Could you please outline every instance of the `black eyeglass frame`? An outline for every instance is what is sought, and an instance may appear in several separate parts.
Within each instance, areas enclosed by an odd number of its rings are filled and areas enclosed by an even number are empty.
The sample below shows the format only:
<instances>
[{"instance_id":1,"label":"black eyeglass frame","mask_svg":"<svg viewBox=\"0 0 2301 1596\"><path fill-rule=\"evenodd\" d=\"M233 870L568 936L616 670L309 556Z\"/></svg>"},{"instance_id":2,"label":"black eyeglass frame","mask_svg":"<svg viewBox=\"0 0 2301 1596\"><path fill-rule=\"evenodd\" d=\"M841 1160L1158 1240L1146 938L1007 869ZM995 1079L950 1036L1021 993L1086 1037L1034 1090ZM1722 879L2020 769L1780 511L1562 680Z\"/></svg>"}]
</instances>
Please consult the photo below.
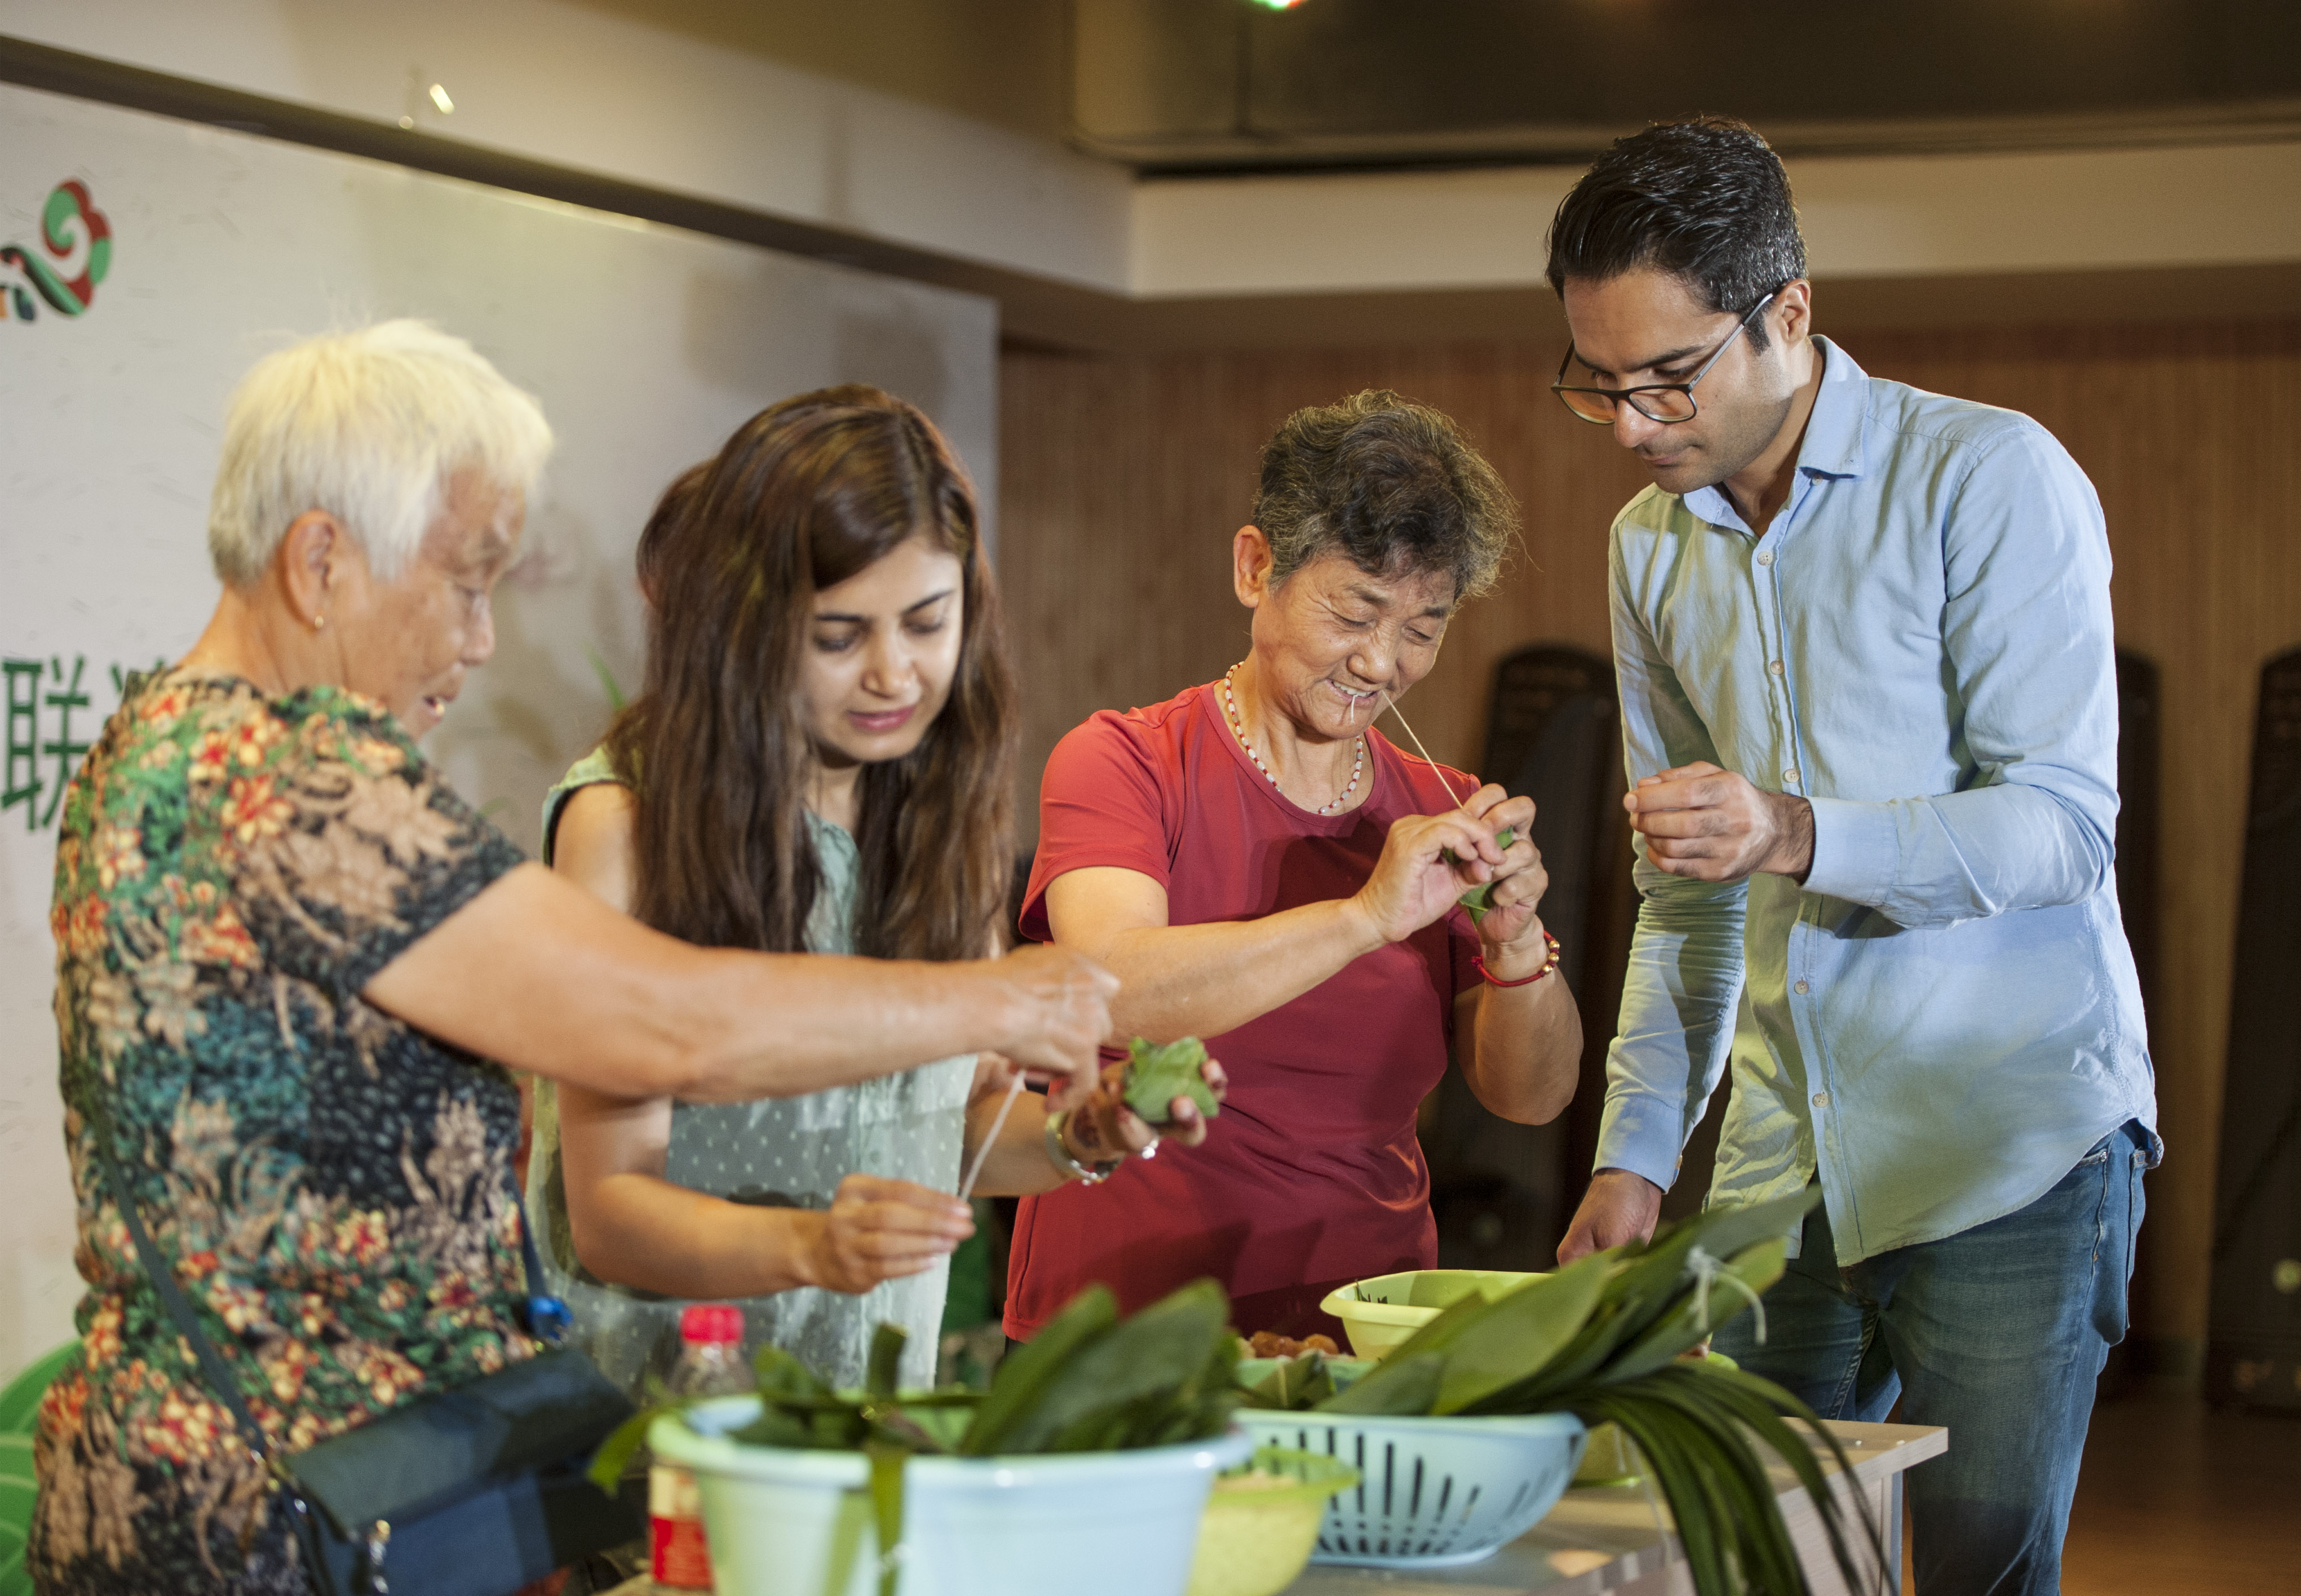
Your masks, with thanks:
<instances>
[{"instance_id":1,"label":"black eyeglass frame","mask_svg":"<svg viewBox=\"0 0 2301 1596\"><path fill-rule=\"evenodd\" d=\"M1761 311L1778 297L1785 284L1761 297L1744 315L1701 367L1685 382L1641 385L1625 389L1568 385L1563 380L1577 354L1571 339L1552 389L1572 416L1593 425L1612 425L1618 416L1597 417L1586 415L1575 409L1566 396L1574 393L1600 396L1618 405L1627 402L1638 414L1660 425L1678 424L1694 419L1700 412L1693 390ZM1690 410L1685 416L1658 417L1638 402L1636 395L1667 391L1683 393Z\"/></svg>"}]
</instances>

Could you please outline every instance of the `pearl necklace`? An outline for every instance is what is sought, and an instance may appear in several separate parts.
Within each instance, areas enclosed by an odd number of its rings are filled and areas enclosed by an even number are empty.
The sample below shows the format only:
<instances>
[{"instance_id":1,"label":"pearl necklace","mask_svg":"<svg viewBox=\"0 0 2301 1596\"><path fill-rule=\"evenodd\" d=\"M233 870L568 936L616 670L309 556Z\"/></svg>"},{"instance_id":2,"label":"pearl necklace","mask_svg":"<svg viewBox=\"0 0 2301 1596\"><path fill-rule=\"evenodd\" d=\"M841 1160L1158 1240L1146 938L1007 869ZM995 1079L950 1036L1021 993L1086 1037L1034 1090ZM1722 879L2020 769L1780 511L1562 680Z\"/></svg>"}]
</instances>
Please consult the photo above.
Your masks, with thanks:
<instances>
[{"instance_id":1,"label":"pearl necklace","mask_svg":"<svg viewBox=\"0 0 2301 1596\"><path fill-rule=\"evenodd\" d=\"M1276 788L1280 787L1278 779L1265 764L1247 735L1233 697L1232 678L1237 665L1226 671L1222 681L1223 699L1228 723L1242 747L1258 770ZM1365 745L1362 734L1355 740L1353 768L1348 783L1341 794L1327 804L1310 812L1325 816L1339 810L1349 801L1359 782L1363 769Z\"/></svg>"}]
</instances>

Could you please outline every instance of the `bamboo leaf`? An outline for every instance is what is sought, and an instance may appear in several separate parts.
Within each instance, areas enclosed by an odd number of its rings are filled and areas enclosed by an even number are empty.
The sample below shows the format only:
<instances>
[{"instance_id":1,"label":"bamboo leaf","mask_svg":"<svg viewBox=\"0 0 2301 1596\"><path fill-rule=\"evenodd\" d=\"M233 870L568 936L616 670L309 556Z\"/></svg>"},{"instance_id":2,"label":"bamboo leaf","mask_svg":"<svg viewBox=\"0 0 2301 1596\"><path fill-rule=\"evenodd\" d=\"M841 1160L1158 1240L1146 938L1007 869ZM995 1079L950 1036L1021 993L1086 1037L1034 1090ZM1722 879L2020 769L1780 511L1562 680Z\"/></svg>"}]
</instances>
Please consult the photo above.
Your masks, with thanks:
<instances>
[{"instance_id":1,"label":"bamboo leaf","mask_svg":"<svg viewBox=\"0 0 2301 1596\"><path fill-rule=\"evenodd\" d=\"M1392 1352L1376 1368L1317 1406L1317 1411L1368 1416L1421 1416L1432 1413L1446 1367L1446 1357L1439 1352L1407 1352L1402 1349ZM1385 1376L1378 1383L1375 1378L1377 1374Z\"/></svg>"},{"instance_id":2,"label":"bamboo leaf","mask_svg":"<svg viewBox=\"0 0 2301 1596\"><path fill-rule=\"evenodd\" d=\"M1125 1076L1124 1096L1127 1106L1148 1124L1163 1125L1171 1122L1171 1106L1177 1098L1188 1097L1208 1120L1218 1116L1219 1104L1201 1073L1209 1057L1201 1040L1190 1036L1159 1047L1138 1036L1130 1044L1130 1059Z\"/></svg>"},{"instance_id":3,"label":"bamboo leaf","mask_svg":"<svg viewBox=\"0 0 2301 1596\"><path fill-rule=\"evenodd\" d=\"M876 1326L868 1354L866 1379L866 1391L870 1396L883 1400L891 1400L896 1394L900 1359L908 1340L908 1333L899 1324L883 1322Z\"/></svg>"},{"instance_id":4,"label":"bamboo leaf","mask_svg":"<svg viewBox=\"0 0 2301 1596\"><path fill-rule=\"evenodd\" d=\"M681 1409L682 1403L648 1405L623 1423L602 1441L587 1469L587 1477L602 1492L611 1496L617 1492L623 1475L644 1442L649 1427L656 1418Z\"/></svg>"},{"instance_id":5,"label":"bamboo leaf","mask_svg":"<svg viewBox=\"0 0 2301 1596\"><path fill-rule=\"evenodd\" d=\"M1481 923L1485 915L1491 910L1494 882L1478 885L1461 894L1457 900L1468 913L1474 925ZM1505 827L1495 834L1497 847L1506 850L1512 845L1515 839L1514 828Z\"/></svg>"},{"instance_id":6,"label":"bamboo leaf","mask_svg":"<svg viewBox=\"0 0 2301 1596\"><path fill-rule=\"evenodd\" d=\"M1836 1436L1805 1405L1782 1388L1745 1371L1714 1370L1704 1388L1719 1401L1734 1408L1745 1425L1793 1470L1812 1496L1832 1545L1833 1555L1850 1589L1860 1589L1871 1573L1885 1567L1885 1529L1866 1492L1852 1492L1869 1563L1866 1568L1856 1560L1845 1532L1843 1509L1811 1449L1816 1440L1824 1446L1841 1472L1850 1475L1853 1466ZM1806 1434L1789 1427L1789 1418L1806 1425Z\"/></svg>"},{"instance_id":7,"label":"bamboo leaf","mask_svg":"<svg viewBox=\"0 0 2301 1596\"><path fill-rule=\"evenodd\" d=\"M1327 1407L1336 1411L1398 1413L1412 1411L1389 1389L1395 1381L1418 1387L1422 1376L1406 1372L1407 1362L1427 1354L1443 1358L1443 1374L1435 1407L1418 1411L1450 1413L1463 1410L1499 1391L1534 1378L1580 1332L1599 1299L1617 1260L1611 1253L1593 1254L1552 1274L1532 1279L1491 1299L1476 1291L1454 1303L1411 1335Z\"/></svg>"},{"instance_id":8,"label":"bamboo leaf","mask_svg":"<svg viewBox=\"0 0 2301 1596\"><path fill-rule=\"evenodd\" d=\"M1546 1277L1536 1278L1490 1302L1455 1326L1446 1344L1447 1356L1440 1392L1430 1411L1443 1415L1460 1411L1538 1373L1579 1331L1591 1316L1611 1270L1611 1261L1594 1255Z\"/></svg>"},{"instance_id":9,"label":"bamboo leaf","mask_svg":"<svg viewBox=\"0 0 2301 1596\"><path fill-rule=\"evenodd\" d=\"M1810 1187L1791 1196L1757 1204L1709 1209L1658 1232L1643 1250L1618 1249L1623 1261L1609 1282L1586 1332L1567 1346L1536 1380L1514 1395L1514 1399L1537 1409L1560 1392L1602 1377L1617 1350L1642 1335L1675 1306L1694 1283L1686 1259L1697 1244L1714 1256L1732 1257L1769 1236L1786 1236L1820 1199L1819 1188Z\"/></svg>"},{"instance_id":10,"label":"bamboo leaf","mask_svg":"<svg viewBox=\"0 0 2301 1596\"><path fill-rule=\"evenodd\" d=\"M1071 1356L1109 1330L1117 1318L1116 1299L1107 1288L1097 1284L1080 1291L1036 1336L1002 1359L960 1450L965 1456L985 1456L1007 1450L1009 1433L1017 1419L1026 1412Z\"/></svg>"},{"instance_id":11,"label":"bamboo leaf","mask_svg":"<svg viewBox=\"0 0 2301 1596\"><path fill-rule=\"evenodd\" d=\"M1027 1408L1009 1422L998 1445L1001 1451L1038 1452L1062 1437L1067 1450L1078 1450L1080 1436L1099 1433L1090 1421L1098 1415L1122 1415L1135 1403L1154 1396L1169 1400L1204 1373L1218 1341L1226 1334L1227 1301L1218 1285L1209 1280L1192 1283L1094 1337L1050 1374Z\"/></svg>"},{"instance_id":12,"label":"bamboo leaf","mask_svg":"<svg viewBox=\"0 0 2301 1596\"><path fill-rule=\"evenodd\" d=\"M1323 1353L1314 1349L1292 1358L1282 1358L1262 1380L1246 1391L1243 1407L1289 1411L1302 1411L1335 1394L1335 1382Z\"/></svg>"},{"instance_id":13,"label":"bamboo leaf","mask_svg":"<svg viewBox=\"0 0 2301 1596\"><path fill-rule=\"evenodd\" d=\"M1699 1289L1690 1286L1677 1305L1607 1364L1608 1380L1632 1380L1666 1366L1697 1345L1715 1329L1748 1308L1749 1303L1741 1292L1713 1279L1705 1299ZM1730 1276L1753 1291L1761 1292L1778 1281L1785 1268L1786 1240L1776 1236L1746 1248L1719 1268L1719 1277Z\"/></svg>"},{"instance_id":14,"label":"bamboo leaf","mask_svg":"<svg viewBox=\"0 0 2301 1596\"><path fill-rule=\"evenodd\" d=\"M836 1400L835 1391L791 1353L771 1344L763 1344L754 1357L755 1386L765 1399L787 1397L814 1400Z\"/></svg>"},{"instance_id":15,"label":"bamboo leaf","mask_svg":"<svg viewBox=\"0 0 2301 1596\"><path fill-rule=\"evenodd\" d=\"M910 1453L907 1448L873 1438L862 1446L870 1464L869 1486L880 1556L878 1596L895 1596L900 1570L904 1500L903 1475Z\"/></svg>"}]
</instances>

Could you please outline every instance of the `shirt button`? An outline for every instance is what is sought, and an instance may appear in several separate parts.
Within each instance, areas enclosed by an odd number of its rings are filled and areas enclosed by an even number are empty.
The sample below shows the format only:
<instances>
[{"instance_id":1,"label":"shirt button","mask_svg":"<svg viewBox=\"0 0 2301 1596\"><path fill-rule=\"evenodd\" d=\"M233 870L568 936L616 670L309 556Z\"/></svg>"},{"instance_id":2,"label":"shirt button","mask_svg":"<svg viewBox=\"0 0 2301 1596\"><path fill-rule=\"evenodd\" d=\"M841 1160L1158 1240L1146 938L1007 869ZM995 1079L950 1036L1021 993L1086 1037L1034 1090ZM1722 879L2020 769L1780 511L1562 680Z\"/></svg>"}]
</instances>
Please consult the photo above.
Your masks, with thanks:
<instances>
[{"instance_id":1,"label":"shirt button","mask_svg":"<svg viewBox=\"0 0 2301 1596\"><path fill-rule=\"evenodd\" d=\"M1827 1091L1816 1092L1812 1099L1812 1105L1817 1107L1826 1108L1829 1106L1830 1097Z\"/></svg>"},{"instance_id":2,"label":"shirt button","mask_svg":"<svg viewBox=\"0 0 2301 1596\"><path fill-rule=\"evenodd\" d=\"M1771 551L1760 551L1756 556L1756 563L1761 566L1770 566L1773 562L1773 555Z\"/></svg>"},{"instance_id":3,"label":"shirt button","mask_svg":"<svg viewBox=\"0 0 2301 1596\"><path fill-rule=\"evenodd\" d=\"M1795 983L1794 991L1800 995L1806 995L1810 990L1809 982L1803 980L1799 980Z\"/></svg>"},{"instance_id":4,"label":"shirt button","mask_svg":"<svg viewBox=\"0 0 2301 1596\"><path fill-rule=\"evenodd\" d=\"M1797 767L1786 767L1781 774L1786 786L1795 786L1801 781L1801 773Z\"/></svg>"},{"instance_id":5,"label":"shirt button","mask_svg":"<svg viewBox=\"0 0 2301 1596\"><path fill-rule=\"evenodd\" d=\"M1770 662L1768 668L1770 673L1778 677L1785 675L1785 665L1781 660L1777 659Z\"/></svg>"}]
</instances>

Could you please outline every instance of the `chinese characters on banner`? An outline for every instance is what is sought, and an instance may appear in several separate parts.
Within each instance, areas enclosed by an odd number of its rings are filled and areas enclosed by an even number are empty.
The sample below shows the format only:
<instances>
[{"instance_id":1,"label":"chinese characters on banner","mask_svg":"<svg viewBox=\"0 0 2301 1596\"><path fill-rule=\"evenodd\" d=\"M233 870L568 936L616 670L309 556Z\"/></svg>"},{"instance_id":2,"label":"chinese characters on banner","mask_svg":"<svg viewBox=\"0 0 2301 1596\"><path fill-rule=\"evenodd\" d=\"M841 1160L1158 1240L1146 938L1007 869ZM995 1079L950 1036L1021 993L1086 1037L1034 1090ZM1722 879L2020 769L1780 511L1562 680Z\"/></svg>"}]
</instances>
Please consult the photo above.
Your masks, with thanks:
<instances>
[{"instance_id":1,"label":"chinese characters on banner","mask_svg":"<svg viewBox=\"0 0 2301 1596\"><path fill-rule=\"evenodd\" d=\"M88 677L86 656L46 658L0 657L0 681L4 681L4 760L0 760L0 821L13 808L22 807L25 830L35 831L54 828L60 815L63 795L104 719L121 700L131 674L163 667L163 660L146 666L109 666L111 697L103 715L96 713L90 689L99 684Z\"/></svg>"}]
</instances>

